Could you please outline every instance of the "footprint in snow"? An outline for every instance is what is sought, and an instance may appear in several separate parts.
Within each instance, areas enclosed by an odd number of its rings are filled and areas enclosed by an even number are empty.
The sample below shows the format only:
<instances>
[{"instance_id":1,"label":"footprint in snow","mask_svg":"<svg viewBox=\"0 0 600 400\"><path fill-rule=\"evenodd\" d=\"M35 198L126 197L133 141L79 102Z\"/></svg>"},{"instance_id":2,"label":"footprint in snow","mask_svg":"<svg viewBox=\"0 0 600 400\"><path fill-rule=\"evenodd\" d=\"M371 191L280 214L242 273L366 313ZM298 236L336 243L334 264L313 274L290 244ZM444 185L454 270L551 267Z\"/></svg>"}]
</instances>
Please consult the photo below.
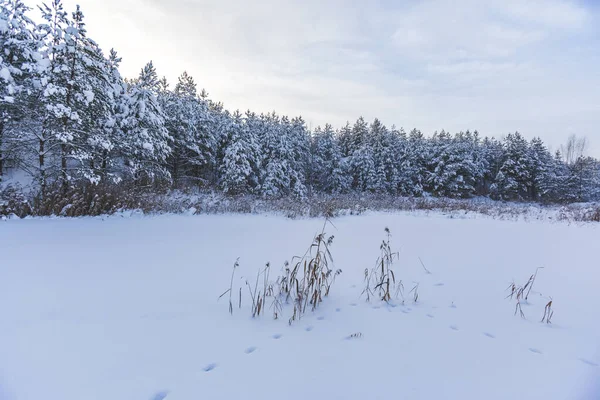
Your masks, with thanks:
<instances>
[{"instance_id":1,"label":"footprint in snow","mask_svg":"<svg viewBox=\"0 0 600 400\"><path fill-rule=\"evenodd\" d=\"M594 367L598 367L599 365L599 364L589 360L583 358L579 358L579 362L580 361L590 366Z\"/></svg>"},{"instance_id":2,"label":"footprint in snow","mask_svg":"<svg viewBox=\"0 0 600 400\"><path fill-rule=\"evenodd\" d=\"M448 307L455 309L457 308L455 304L453 303Z\"/></svg>"},{"instance_id":3,"label":"footprint in snow","mask_svg":"<svg viewBox=\"0 0 600 400\"><path fill-rule=\"evenodd\" d=\"M406 310L408 309L402 309L401 312L405 314L409 314L410 313L410 309Z\"/></svg>"},{"instance_id":4,"label":"footprint in snow","mask_svg":"<svg viewBox=\"0 0 600 400\"><path fill-rule=\"evenodd\" d=\"M372 306L372 309L380 309L381 307L377 305L376 306Z\"/></svg>"},{"instance_id":5,"label":"footprint in snow","mask_svg":"<svg viewBox=\"0 0 600 400\"><path fill-rule=\"evenodd\" d=\"M246 354L250 354L256 351L257 349L257 347L251 346L252 347L248 347L245 351Z\"/></svg>"},{"instance_id":6,"label":"footprint in snow","mask_svg":"<svg viewBox=\"0 0 600 400\"><path fill-rule=\"evenodd\" d=\"M439 286L437 287L443 286L446 284L439 282L441 283L437 283L433 285L435 286Z\"/></svg>"},{"instance_id":7,"label":"footprint in snow","mask_svg":"<svg viewBox=\"0 0 600 400\"><path fill-rule=\"evenodd\" d=\"M323 316L316 317L318 318L316 319L321 321L325 319L325 317L324 316Z\"/></svg>"},{"instance_id":8,"label":"footprint in snow","mask_svg":"<svg viewBox=\"0 0 600 400\"><path fill-rule=\"evenodd\" d=\"M457 331L460 329L455 325L451 325L450 328L451 329L455 331Z\"/></svg>"},{"instance_id":9,"label":"footprint in snow","mask_svg":"<svg viewBox=\"0 0 600 400\"><path fill-rule=\"evenodd\" d=\"M426 316L430 318L434 318L435 317L431 314L426 314Z\"/></svg>"},{"instance_id":10,"label":"footprint in snow","mask_svg":"<svg viewBox=\"0 0 600 400\"><path fill-rule=\"evenodd\" d=\"M492 334L487 332L483 332L483 335L487 336L486 337L494 339L495 337L496 336Z\"/></svg>"},{"instance_id":11,"label":"footprint in snow","mask_svg":"<svg viewBox=\"0 0 600 400\"><path fill-rule=\"evenodd\" d=\"M213 363L209 364L205 367L202 369L206 372L209 372L213 370L217 367L217 365L216 363Z\"/></svg>"},{"instance_id":12,"label":"footprint in snow","mask_svg":"<svg viewBox=\"0 0 600 400\"><path fill-rule=\"evenodd\" d=\"M282 336L282 334L278 334L280 333L272 335L272 338L276 340L280 339Z\"/></svg>"},{"instance_id":13,"label":"footprint in snow","mask_svg":"<svg viewBox=\"0 0 600 400\"><path fill-rule=\"evenodd\" d=\"M358 332L356 333L355 333L345 337L344 340L353 340L362 338L362 333Z\"/></svg>"},{"instance_id":14,"label":"footprint in snow","mask_svg":"<svg viewBox=\"0 0 600 400\"><path fill-rule=\"evenodd\" d=\"M307 326L305 329L305 331L309 332L313 330L313 326Z\"/></svg>"},{"instance_id":15,"label":"footprint in snow","mask_svg":"<svg viewBox=\"0 0 600 400\"><path fill-rule=\"evenodd\" d=\"M355 307L357 306L357 303L350 303L350 306Z\"/></svg>"},{"instance_id":16,"label":"footprint in snow","mask_svg":"<svg viewBox=\"0 0 600 400\"><path fill-rule=\"evenodd\" d=\"M534 348L529 348L529 351L536 354L543 354L541 350Z\"/></svg>"},{"instance_id":17,"label":"footprint in snow","mask_svg":"<svg viewBox=\"0 0 600 400\"><path fill-rule=\"evenodd\" d=\"M165 399L168 393L168 391L159 391L161 392L157 392L151 399L152 400L161 400Z\"/></svg>"},{"instance_id":18,"label":"footprint in snow","mask_svg":"<svg viewBox=\"0 0 600 400\"><path fill-rule=\"evenodd\" d=\"M336 308L335 311L337 312L341 312L341 308Z\"/></svg>"}]
</instances>

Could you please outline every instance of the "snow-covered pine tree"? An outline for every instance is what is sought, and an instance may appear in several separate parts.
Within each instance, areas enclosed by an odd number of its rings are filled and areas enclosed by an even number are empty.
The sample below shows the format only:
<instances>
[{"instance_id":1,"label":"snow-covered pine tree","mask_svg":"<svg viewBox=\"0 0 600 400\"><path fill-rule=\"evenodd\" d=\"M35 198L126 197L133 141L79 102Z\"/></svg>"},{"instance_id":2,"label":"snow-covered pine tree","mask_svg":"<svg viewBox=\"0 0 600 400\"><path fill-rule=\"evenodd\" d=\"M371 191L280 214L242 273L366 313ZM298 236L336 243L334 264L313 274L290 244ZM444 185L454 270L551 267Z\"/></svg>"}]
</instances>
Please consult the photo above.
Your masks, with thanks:
<instances>
[{"instance_id":1,"label":"snow-covered pine tree","mask_svg":"<svg viewBox=\"0 0 600 400\"><path fill-rule=\"evenodd\" d=\"M98 121L103 130L105 139L99 143L97 152L99 160L97 169L98 173L103 179L114 182L118 182L126 175L123 170L124 162L125 147L127 142L123 128L126 121L125 120L129 112L129 97L127 91L127 85L122 78L118 69L121 61L121 59L115 50L111 48L106 64L108 86L107 91L108 92L107 101L108 111L104 120Z\"/></svg>"},{"instance_id":2,"label":"snow-covered pine tree","mask_svg":"<svg viewBox=\"0 0 600 400\"><path fill-rule=\"evenodd\" d=\"M484 172L477 186L477 193L480 195L485 195L492 194L492 196L496 196L495 191L497 186L494 183L502 165L504 154L504 150L501 142L500 142L493 137L491 138L486 137L481 144L480 149L481 162L483 167Z\"/></svg>"},{"instance_id":3,"label":"snow-covered pine tree","mask_svg":"<svg viewBox=\"0 0 600 400\"><path fill-rule=\"evenodd\" d=\"M343 193L349 190L350 183L349 177L344 170L342 162L342 156L339 144L335 139L335 135L331 124L326 124L324 129L318 127L313 134L312 147L312 173L314 189L318 192L333 194Z\"/></svg>"},{"instance_id":4,"label":"snow-covered pine tree","mask_svg":"<svg viewBox=\"0 0 600 400\"><path fill-rule=\"evenodd\" d=\"M37 61L40 57L38 51L41 44L34 33L35 25L25 14L31 9L25 5L22 0L0 0L0 184L3 179L6 159L15 163L25 155L20 153L24 149L18 144L19 123L30 117L34 92L34 79L37 68Z\"/></svg>"},{"instance_id":5,"label":"snow-covered pine tree","mask_svg":"<svg viewBox=\"0 0 600 400\"><path fill-rule=\"evenodd\" d=\"M530 200L537 201L546 201L550 190L554 186L555 172L554 164L555 160L545 146L540 137L532 139L529 146L530 168L528 188L528 195Z\"/></svg>"},{"instance_id":6,"label":"snow-covered pine tree","mask_svg":"<svg viewBox=\"0 0 600 400\"><path fill-rule=\"evenodd\" d=\"M475 183L483 173L483 167L477 154L478 146L478 136L474 135L470 132L461 132L452 137L443 131L437 136L434 135L433 142L433 156L431 160L430 173L429 178L432 185L431 188L432 193L439 196L452 197L460 197L464 198L469 197L475 194Z\"/></svg>"},{"instance_id":7,"label":"snow-covered pine tree","mask_svg":"<svg viewBox=\"0 0 600 400\"><path fill-rule=\"evenodd\" d=\"M362 116L357 119L357 120L353 126L350 136L350 141L348 150L349 154L353 155L355 151L367 146L370 144L369 137L369 126Z\"/></svg>"},{"instance_id":8,"label":"snow-covered pine tree","mask_svg":"<svg viewBox=\"0 0 600 400\"><path fill-rule=\"evenodd\" d=\"M496 197L506 200L526 200L528 197L528 184L531 178L531 160L529 150L529 144L520 133L508 134L503 143L504 151L503 162L497 175L494 183L493 192Z\"/></svg>"},{"instance_id":9,"label":"snow-covered pine tree","mask_svg":"<svg viewBox=\"0 0 600 400\"><path fill-rule=\"evenodd\" d=\"M399 194L407 196L422 196L424 193L424 188L426 168L426 161L428 157L429 149L428 141L424 137L420 130L414 129L409 133L408 139L401 154L398 158L399 162L398 173L399 174L398 189Z\"/></svg>"},{"instance_id":10,"label":"snow-covered pine tree","mask_svg":"<svg viewBox=\"0 0 600 400\"><path fill-rule=\"evenodd\" d=\"M348 121L342 128L338 130L336 134L336 138L340 148L341 154L343 158L351 157L353 151L352 148L352 128L349 122Z\"/></svg>"},{"instance_id":11,"label":"snow-covered pine tree","mask_svg":"<svg viewBox=\"0 0 600 400\"><path fill-rule=\"evenodd\" d=\"M242 115L239 110L233 113L232 123L230 126L230 139L224 153L223 162L220 167L220 185L223 191L227 194L239 194L252 193L256 188L258 184L258 179L256 171L259 159L258 157L260 150L256 136L250 125L245 122Z\"/></svg>"},{"instance_id":12,"label":"snow-covered pine tree","mask_svg":"<svg viewBox=\"0 0 600 400\"><path fill-rule=\"evenodd\" d=\"M137 181L147 181L151 182L158 178L170 179L170 175L166 167L166 161L171 151L169 143L171 139L165 126L164 114L158 101L159 85L159 79L152 62L148 62L142 69L137 80L128 87L128 101L127 114L123 120L124 142L122 147L124 152L125 164L127 175Z\"/></svg>"},{"instance_id":13,"label":"snow-covered pine tree","mask_svg":"<svg viewBox=\"0 0 600 400\"><path fill-rule=\"evenodd\" d=\"M290 189L294 196L301 198L309 194L306 185L306 177L309 172L310 146L310 134L302 117L295 117L290 122L287 128L287 139L292 150L290 161L291 176Z\"/></svg>"},{"instance_id":14,"label":"snow-covered pine tree","mask_svg":"<svg viewBox=\"0 0 600 400\"><path fill-rule=\"evenodd\" d=\"M110 82L104 57L98 45L87 37L83 14L79 6L69 19L60 0L53 0L50 6L45 5L41 8L43 18L46 22L42 27L45 56L49 62L48 68L42 71L41 80L43 91L40 103L43 114L42 132L39 137L40 145L40 166L42 186L45 185L46 168L42 159L46 154L54 154L60 159L59 176L63 190L67 189L69 184L82 178L87 181L98 182L99 178L94 160L99 157L96 150L108 147L103 126L98 122L107 120L106 114L110 112Z\"/></svg>"},{"instance_id":15,"label":"snow-covered pine tree","mask_svg":"<svg viewBox=\"0 0 600 400\"><path fill-rule=\"evenodd\" d=\"M263 151L262 164L261 166L262 178L260 191L262 195L269 197L276 197L290 194L291 170L289 163L292 153L287 139L286 130L279 118L274 112L266 115L262 114L260 117L263 133L261 137L261 147Z\"/></svg>"},{"instance_id":16,"label":"snow-covered pine tree","mask_svg":"<svg viewBox=\"0 0 600 400\"><path fill-rule=\"evenodd\" d=\"M208 144L205 138L211 116L208 109L208 103L197 95L197 87L192 77L185 72L179 77L174 90L170 91L166 88L159 92L159 101L165 115L165 126L173 140L171 153L168 159L169 170L171 174L174 187L196 183L200 180L206 183L206 179L200 176L200 170L212 162L214 144L210 140Z\"/></svg>"},{"instance_id":17,"label":"snow-covered pine tree","mask_svg":"<svg viewBox=\"0 0 600 400\"><path fill-rule=\"evenodd\" d=\"M375 165L375 174L374 191L381 193L396 193L399 178L395 160L396 154L394 153L395 147L394 139L397 138L376 118L370 127L369 137L369 141L373 150L373 157Z\"/></svg>"},{"instance_id":18,"label":"snow-covered pine tree","mask_svg":"<svg viewBox=\"0 0 600 400\"><path fill-rule=\"evenodd\" d=\"M373 157L372 151L369 146L365 145L354 152L351 159L352 185L352 189L359 192L375 192L377 179L376 178L376 166Z\"/></svg>"}]
</instances>

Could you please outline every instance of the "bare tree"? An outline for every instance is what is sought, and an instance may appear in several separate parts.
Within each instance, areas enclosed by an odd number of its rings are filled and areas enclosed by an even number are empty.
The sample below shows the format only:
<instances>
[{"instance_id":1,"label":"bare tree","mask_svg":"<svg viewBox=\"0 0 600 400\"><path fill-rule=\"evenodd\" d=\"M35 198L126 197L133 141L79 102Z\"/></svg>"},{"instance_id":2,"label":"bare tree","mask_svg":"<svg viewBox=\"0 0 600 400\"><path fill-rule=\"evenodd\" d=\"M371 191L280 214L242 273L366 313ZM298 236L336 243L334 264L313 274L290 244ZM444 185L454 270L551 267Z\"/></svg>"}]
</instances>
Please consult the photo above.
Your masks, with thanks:
<instances>
[{"instance_id":1,"label":"bare tree","mask_svg":"<svg viewBox=\"0 0 600 400\"><path fill-rule=\"evenodd\" d=\"M584 156L588 145L587 137L578 137L573 133L568 139L566 144L561 146L561 152L563 156L564 160L567 165L571 165Z\"/></svg>"}]
</instances>

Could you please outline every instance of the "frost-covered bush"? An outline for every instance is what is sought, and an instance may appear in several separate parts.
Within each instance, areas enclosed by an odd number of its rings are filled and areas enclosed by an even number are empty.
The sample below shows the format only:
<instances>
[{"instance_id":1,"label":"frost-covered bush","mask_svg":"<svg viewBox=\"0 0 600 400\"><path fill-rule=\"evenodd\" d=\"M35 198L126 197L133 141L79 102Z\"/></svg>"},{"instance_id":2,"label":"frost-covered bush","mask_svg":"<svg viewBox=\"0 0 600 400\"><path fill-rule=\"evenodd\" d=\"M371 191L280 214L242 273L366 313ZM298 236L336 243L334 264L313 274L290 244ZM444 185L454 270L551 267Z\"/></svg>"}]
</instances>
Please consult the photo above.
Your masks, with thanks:
<instances>
[{"instance_id":1,"label":"frost-covered bush","mask_svg":"<svg viewBox=\"0 0 600 400\"><path fill-rule=\"evenodd\" d=\"M21 187L17 185L9 185L3 188L0 188L0 216L10 216L15 215L22 218L30 214L31 210L30 204Z\"/></svg>"}]
</instances>

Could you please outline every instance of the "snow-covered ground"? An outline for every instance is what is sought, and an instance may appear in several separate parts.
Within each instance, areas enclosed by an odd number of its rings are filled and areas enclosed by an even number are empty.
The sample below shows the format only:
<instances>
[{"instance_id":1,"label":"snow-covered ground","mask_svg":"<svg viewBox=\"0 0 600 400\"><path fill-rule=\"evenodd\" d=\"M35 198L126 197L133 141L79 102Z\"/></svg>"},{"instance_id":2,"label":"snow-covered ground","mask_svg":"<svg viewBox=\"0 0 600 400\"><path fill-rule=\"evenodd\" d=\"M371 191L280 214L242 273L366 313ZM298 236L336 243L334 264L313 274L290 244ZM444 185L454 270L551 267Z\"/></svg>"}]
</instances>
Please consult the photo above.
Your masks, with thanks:
<instances>
[{"instance_id":1,"label":"snow-covered ground","mask_svg":"<svg viewBox=\"0 0 600 400\"><path fill-rule=\"evenodd\" d=\"M320 309L289 326L286 318L274 321L269 314L251 320L245 278L254 280L257 270L270 260L274 276L285 260L304 253L323 220L250 215L131 217L13 220L0 222L0 400L69 400L306 399L575 399L600 399L600 275L598 252L600 229L597 225L571 225L545 222L500 221L487 218L451 219L437 214L423 215L372 213L361 216L337 218L327 232L335 235L332 251L336 267L344 270ZM361 297L364 269L374 266L386 225L392 232L392 248L401 251L395 272L408 290L419 282L419 302L367 303ZM513 315L515 303L505 298L512 279L523 285L538 266L540 270L527 305L522 306L527 320ZM241 264L233 288L244 287L243 308L229 315L227 298L217 299L229 286L231 267L238 256ZM549 297L553 298L553 325L539 323ZM431 274L427 274L419 262L420 257Z\"/></svg>"}]
</instances>

